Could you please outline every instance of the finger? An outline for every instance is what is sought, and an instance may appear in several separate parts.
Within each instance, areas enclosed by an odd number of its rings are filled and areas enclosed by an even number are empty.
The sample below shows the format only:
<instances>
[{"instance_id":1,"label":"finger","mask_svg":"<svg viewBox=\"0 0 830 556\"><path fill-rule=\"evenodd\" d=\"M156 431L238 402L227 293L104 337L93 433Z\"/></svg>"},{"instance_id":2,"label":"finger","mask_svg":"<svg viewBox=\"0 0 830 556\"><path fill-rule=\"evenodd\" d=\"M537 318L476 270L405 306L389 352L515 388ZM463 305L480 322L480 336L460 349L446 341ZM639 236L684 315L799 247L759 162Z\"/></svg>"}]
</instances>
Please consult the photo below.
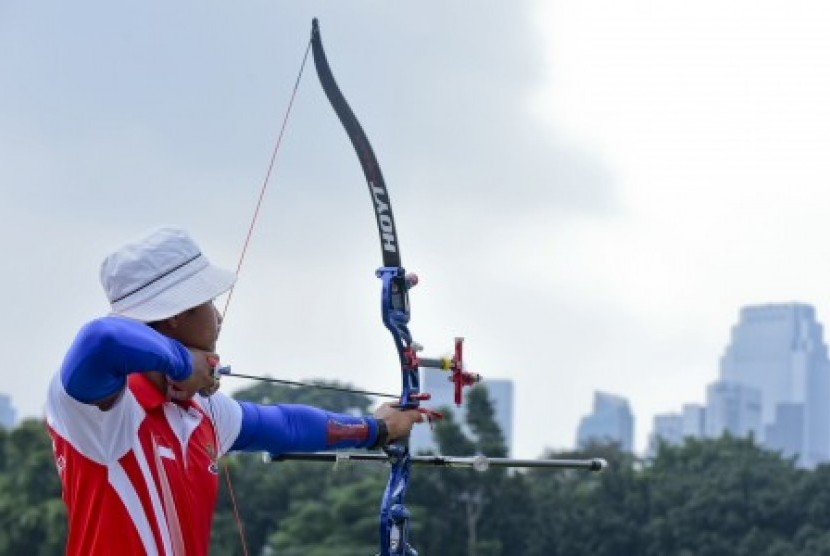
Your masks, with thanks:
<instances>
[{"instance_id":1,"label":"finger","mask_svg":"<svg viewBox=\"0 0 830 556\"><path fill-rule=\"evenodd\" d=\"M207 354L206 358L207 362L210 367L211 371L211 376L215 379L219 377L220 359L217 354Z\"/></svg>"},{"instance_id":2,"label":"finger","mask_svg":"<svg viewBox=\"0 0 830 556\"><path fill-rule=\"evenodd\" d=\"M207 397L212 395L218 391L220 387L220 383L219 379L215 378L212 381L211 385L200 390L199 393L203 396Z\"/></svg>"}]
</instances>

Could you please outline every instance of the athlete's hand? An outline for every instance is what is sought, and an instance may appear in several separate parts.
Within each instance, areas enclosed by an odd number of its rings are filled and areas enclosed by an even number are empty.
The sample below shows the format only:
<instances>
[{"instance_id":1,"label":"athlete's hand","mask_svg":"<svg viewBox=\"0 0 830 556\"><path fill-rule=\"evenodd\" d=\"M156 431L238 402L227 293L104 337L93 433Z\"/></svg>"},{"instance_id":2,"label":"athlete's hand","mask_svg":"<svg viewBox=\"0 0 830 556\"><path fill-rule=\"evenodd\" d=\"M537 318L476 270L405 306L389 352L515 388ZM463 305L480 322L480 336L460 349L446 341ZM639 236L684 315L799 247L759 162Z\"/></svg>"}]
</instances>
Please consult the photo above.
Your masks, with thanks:
<instances>
[{"instance_id":1,"label":"athlete's hand","mask_svg":"<svg viewBox=\"0 0 830 556\"><path fill-rule=\"evenodd\" d=\"M374 413L375 418L384 420L387 426L389 436L388 440L393 441L409 434L414 424L424 421L422 413L416 410L402 410L393 403L385 403L376 409Z\"/></svg>"},{"instance_id":2,"label":"athlete's hand","mask_svg":"<svg viewBox=\"0 0 830 556\"><path fill-rule=\"evenodd\" d=\"M191 399L197 392L204 396L210 396L218 390L220 385L218 376L214 378L214 368L219 364L219 356L215 353L188 347L191 355L192 365L192 371L189 377L181 381L168 381L168 395L171 399L184 400Z\"/></svg>"}]
</instances>

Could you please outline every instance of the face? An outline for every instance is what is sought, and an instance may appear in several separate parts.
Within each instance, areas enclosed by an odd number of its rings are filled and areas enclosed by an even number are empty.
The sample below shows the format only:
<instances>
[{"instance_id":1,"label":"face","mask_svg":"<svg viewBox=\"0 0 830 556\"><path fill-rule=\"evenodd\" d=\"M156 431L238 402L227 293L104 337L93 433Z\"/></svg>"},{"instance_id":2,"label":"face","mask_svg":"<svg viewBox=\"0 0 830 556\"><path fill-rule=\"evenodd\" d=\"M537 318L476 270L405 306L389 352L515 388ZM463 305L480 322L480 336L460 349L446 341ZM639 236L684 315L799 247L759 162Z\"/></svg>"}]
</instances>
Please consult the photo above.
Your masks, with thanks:
<instances>
[{"instance_id":1,"label":"face","mask_svg":"<svg viewBox=\"0 0 830 556\"><path fill-rule=\"evenodd\" d=\"M181 342L186 346L212 352L216 350L216 344L221 326L221 316L214 303L210 301L186 311L172 318L168 319L165 334Z\"/></svg>"}]
</instances>

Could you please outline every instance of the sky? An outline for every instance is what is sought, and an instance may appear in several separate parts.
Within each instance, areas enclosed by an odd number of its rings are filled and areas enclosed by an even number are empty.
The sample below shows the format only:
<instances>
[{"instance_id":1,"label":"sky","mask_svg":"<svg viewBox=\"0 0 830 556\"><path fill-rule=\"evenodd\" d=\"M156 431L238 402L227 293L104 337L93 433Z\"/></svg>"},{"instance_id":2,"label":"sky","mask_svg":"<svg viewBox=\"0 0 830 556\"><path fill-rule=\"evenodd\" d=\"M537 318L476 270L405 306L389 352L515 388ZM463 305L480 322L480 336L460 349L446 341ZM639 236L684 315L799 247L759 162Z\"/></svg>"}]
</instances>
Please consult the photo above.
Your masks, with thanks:
<instances>
[{"instance_id":1,"label":"sky","mask_svg":"<svg viewBox=\"0 0 830 556\"><path fill-rule=\"evenodd\" d=\"M80 325L109 311L97 274L105 255L159 225L187 228L213 263L234 269L309 37L311 18L319 16L323 41L336 79L371 140L389 188L405 266L422 280L411 296L413 334L428 356L450 354L454 336L464 336L468 367L488 377L514 380L514 456L529 457L574 445L578 420L590 411L595 389L628 397L636 417L636 448L643 451L654 414L678 411L683 403L703 402L742 305L796 301L814 305L822 323L830 316L830 275L825 216L830 196L830 6L821 1L533 0L468 3L436 2L215 2L0 0L0 251L3 255L2 386L22 417L42 416L46 387ZM240 373L347 381L361 388L398 392L400 379L393 345L379 318L380 252L370 200L357 159L308 62L219 342L221 359ZM240 379L225 379L225 392L251 385Z\"/></svg>"}]
</instances>

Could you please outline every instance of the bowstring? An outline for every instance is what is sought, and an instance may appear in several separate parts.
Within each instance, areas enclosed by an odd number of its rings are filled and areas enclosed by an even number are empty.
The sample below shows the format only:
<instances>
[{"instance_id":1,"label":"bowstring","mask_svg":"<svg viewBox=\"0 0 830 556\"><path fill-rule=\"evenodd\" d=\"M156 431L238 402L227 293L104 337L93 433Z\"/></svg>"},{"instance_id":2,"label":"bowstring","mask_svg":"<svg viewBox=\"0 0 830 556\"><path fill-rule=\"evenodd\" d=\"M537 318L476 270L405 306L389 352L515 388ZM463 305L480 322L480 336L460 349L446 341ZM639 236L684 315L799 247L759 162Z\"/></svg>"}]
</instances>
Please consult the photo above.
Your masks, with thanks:
<instances>
[{"instance_id":1,"label":"bowstring","mask_svg":"<svg viewBox=\"0 0 830 556\"><path fill-rule=\"evenodd\" d=\"M291 93L287 109L286 109L278 135L260 190L252 217L245 237L236 269L236 274L238 278L248 249L261 208L266 191L272 174L285 132L290 114L292 110L301 79L311 46L310 39L304 54L296 80ZM221 315L223 320L226 316L235 287L236 283L229 290Z\"/></svg>"},{"instance_id":2,"label":"bowstring","mask_svg":"<svg viewBox=\"0 0 830 556\"><path fill-rule=\"evenodd\" d=\"M265 194L273 172L289 118L311 47L311 40L309 40L290 97L260 190L255 207L243 244L235 273L238 279L253 233L262 205ZM241 543L242 552L244 556L249 556L244 528L235 494L227 461L223 461L221 465L224 474L230 501ZM219 456L218 452L220 448L214 409L211 397L207 397L208 403L214 425L213 430L217 453L217 461ZM221 320L225 320L236 283L229 289L221 315Z\"/></svg>"}]
</instances>

